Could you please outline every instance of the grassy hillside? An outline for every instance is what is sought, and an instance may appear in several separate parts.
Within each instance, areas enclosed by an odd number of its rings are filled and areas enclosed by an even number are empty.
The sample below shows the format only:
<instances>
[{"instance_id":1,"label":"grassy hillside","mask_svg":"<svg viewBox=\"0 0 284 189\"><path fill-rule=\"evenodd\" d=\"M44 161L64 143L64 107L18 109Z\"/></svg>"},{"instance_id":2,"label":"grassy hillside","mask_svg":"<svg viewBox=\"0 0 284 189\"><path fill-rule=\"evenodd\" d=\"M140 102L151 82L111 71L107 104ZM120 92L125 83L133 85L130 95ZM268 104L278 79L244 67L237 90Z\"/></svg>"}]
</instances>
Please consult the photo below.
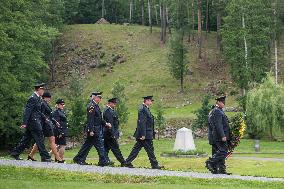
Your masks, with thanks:
<instances>
[{"instance_id":1,"label":"grassy hillside","mask_svg":"<svg viewBox=\"0 0 284 189\"><path fill-rule=\"evenodd\" d=\"M154 28L153 33L150 35L148 27L140 26L104 25L91 24L89 25L74 25L66 26L58 43L58 51L56 61L55 85L63 89L67 87L72 70L77 70L83 79L84 85L83 97L87 99L92 91L96 90L100 90L104 92L104 97L103 104L106 103L107 98L111 96L111 90L115 81L120 81L125 85L126 93L128 100L127 104L131 112L130 116L129 125L132 131L136 121L137 107L142 101L142 96L147 95L154 95L156 100L162 100L164 106L166 107L165 112L167 118L179 118L194 119L194 112L200 105L202 97L209 91L213 93L220 91L235 92L229 78L228 70L222 60L218 61L216 47L216 33L212 32L204 39L203 45L208 48L203 48L203 60L197 59L197 46L195 42L189 43L185 40L188 50L188 73L185 78L185 93L180 93L179 81L172 78L167 67L167 53L168 49L167 45L160 44L159 37L160 37L159 28ZM236 104L233 96L230 96L227 104L231 106ZM118 63L113 60L117 57L122 57L126 61L122 63ZM60 90L57 90L56 96L61 96ZM96 63L95 69L90 67Z\"/></svg>"}]
</instances>

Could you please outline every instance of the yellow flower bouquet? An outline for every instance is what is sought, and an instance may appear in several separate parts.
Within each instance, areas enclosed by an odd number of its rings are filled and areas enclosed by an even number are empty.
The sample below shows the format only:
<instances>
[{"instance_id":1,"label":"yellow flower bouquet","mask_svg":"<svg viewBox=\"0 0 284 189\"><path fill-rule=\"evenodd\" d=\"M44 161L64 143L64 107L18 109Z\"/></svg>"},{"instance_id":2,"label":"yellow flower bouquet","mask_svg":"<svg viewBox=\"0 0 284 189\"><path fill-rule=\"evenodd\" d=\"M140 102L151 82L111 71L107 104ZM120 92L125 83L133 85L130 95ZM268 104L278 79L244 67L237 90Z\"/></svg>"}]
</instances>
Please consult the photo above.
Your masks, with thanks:
<instances>
[{"instance_id":1,"label":"yellow flower bouquet","mask_svg":"<svg viewBox=\"0 0 284 189\"><path fill-rule=\"evenodd\" d=\"M240 114L237 114L230 119L229 128L230 126L230 140L228 141L228 145L229 151L227 155L227 158L232 154L234 150L240 143L241 138L243 138L246 127L245 120L244 122L243 114L239 113Z\"/></svg>"}]
</instances>

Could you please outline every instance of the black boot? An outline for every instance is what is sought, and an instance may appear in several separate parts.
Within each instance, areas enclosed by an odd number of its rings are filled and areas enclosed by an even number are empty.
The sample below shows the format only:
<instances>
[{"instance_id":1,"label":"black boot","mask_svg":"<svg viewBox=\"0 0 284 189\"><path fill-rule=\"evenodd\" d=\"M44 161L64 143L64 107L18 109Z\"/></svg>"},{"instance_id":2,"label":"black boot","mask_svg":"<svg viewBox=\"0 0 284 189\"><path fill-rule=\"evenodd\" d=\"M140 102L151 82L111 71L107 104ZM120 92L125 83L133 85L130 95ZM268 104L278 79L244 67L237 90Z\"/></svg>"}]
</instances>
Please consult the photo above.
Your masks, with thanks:
<instances>
[{"instance_id":1,"label":"black boot","mask_svg":"<svg viewBox=\"0 0 284 189\"><path fill-rule=\"evenodd\" d=\"M18 156L20 155L17 155L11 154L10 157L16 160L24 160Z\"/></svg>"},{"instance_id":2,"label":"black boot","mask_svg":"<svg viewBox=\"0 0 284 189\"><path fill-rule=\"evenodd\" d=\"M226 170L226 166L224 165L220 165L219 167L218 165L217 174L223 174L230 175L233 173L228 173Z\"/></svg>"},{"instance_id":3,"label":"black boot","mask_svg":"<svg viewBox=\"0 0 284 189\"><path fill-rule=\"evenodd\" d=\"M36 161L38 160L36 160L29 155L28 154L27 160Z\"/></svg>"},{"instance_id":4,"label":"black boot","mask_svg":"<svg viewBox=\"0 0 284 189\"><path fill-rule=\"evenodd\" d=\"M217 170L215 165L214 167L214 164L211 162L210 157L207 161L206 159L205 165L206 163L205 167L213 174L217 174Z\"/></svg>"}]
</instances>

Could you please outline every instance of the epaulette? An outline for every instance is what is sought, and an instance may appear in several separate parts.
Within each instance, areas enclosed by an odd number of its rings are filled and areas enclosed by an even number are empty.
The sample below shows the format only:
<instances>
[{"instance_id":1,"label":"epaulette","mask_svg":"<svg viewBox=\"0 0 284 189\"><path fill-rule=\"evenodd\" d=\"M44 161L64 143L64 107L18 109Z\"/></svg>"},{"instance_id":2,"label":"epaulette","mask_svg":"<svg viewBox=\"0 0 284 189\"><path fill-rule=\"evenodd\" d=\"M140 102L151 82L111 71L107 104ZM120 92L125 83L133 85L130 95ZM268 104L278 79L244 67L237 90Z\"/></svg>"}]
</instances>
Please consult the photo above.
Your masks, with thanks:
<instances>
[{"instance_id":1,"label":"epaulette","mask_svg":"<svg viewBox=\"0 0 284 189\"><path fill-rule=\"evenodd\" d=\"M95 107L91 105L89 108L88 112L90 112L90 113L94 111Z\"/></svg>"}]
</instances>

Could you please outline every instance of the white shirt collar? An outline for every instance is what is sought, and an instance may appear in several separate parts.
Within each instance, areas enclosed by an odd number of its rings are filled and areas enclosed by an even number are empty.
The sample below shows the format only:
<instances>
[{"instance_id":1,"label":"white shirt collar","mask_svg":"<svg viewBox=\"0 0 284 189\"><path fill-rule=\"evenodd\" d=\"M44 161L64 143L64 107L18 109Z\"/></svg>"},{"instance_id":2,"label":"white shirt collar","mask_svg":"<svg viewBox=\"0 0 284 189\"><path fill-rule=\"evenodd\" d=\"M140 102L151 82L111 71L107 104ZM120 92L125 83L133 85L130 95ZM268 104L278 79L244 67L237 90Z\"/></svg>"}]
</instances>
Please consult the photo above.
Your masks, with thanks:
<instances>
[{"instance_id":1,"label":"white shirt collar","mask_svg":"<svg viewBox=\"0 0 284 189\"><path fill-rule=\"evenodd\" d=\"M41 97L35 92L34 93L38 96L36 97Z\"/></svg>"},{"instance_id":2,"label":"white shirt collar","mask_svg":"<svg viewBox=\"0 0 284 189\"><path fill-rule=\"evenodd\" d=\"M113 110L115 110L113 108L108 105L105 105L108 107Z\"/></svg>"},{"instance_id":3,"label":"white shirt collar","mask_svg":"<svg viewBox=\"0 0 284 189\"><path fill-rule=\"evenodd\" d=\"M147 106L144 102L143 105L144 105L148 108L150 107L148 106Z\"/></svg>"}]
</instances>

